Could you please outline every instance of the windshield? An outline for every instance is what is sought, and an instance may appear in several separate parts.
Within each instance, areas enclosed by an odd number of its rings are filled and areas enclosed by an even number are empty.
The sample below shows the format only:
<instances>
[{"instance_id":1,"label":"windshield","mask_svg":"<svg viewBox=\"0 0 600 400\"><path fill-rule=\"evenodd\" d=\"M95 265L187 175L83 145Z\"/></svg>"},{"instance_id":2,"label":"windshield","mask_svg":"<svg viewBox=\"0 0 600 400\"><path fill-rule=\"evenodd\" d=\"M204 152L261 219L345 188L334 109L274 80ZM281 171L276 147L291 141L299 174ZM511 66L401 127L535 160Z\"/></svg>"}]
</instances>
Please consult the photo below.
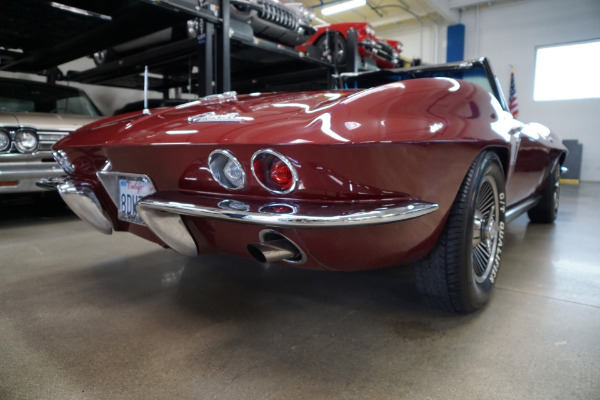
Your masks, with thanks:
<instances>
[{"instance_id":1,"label":"windshield","mask_svg":"<svg viewBox=\"0 0 600 400\"><path fill-rule=\"evenodd\" d=\"M345 79L345 88L367 88L400 81L424 78L448 78L465 80L478 85L490 92L494 92L484 69L482 66L475 66L470 69L459 70L455 69L448 69L446 70L421 68L423 69L391 70L382 71L379 73L367 74L356 76L351 76Z\"/></svg>"},{"instance_id":2,"label":"windshield","mask_svg":"<svg viewBox=\"0 0 600 400\"><path fill-rule=\"evenodd\" d=\"M99 116L101 115L96 107L87 96L84 92L73 88L41 84L33 82L15 81L0 81L0 111L5 112L35 112L61 114L69 114L89 116Z\"/></svg>"}]
</instances>

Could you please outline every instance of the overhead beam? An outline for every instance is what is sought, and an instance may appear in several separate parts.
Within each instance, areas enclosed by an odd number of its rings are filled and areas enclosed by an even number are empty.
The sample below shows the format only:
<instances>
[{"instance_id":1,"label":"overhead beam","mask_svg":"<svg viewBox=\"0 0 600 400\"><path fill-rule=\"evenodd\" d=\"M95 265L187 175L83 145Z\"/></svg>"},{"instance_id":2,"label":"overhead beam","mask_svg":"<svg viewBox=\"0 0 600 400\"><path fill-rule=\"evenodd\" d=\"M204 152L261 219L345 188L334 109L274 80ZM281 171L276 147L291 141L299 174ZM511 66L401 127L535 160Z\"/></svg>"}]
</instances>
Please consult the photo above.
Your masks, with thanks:
<instances>
[{"instance_id":1,"label":"overhead beam","mask_svg":"<svg viewBox=\"0 0 600 400\"><path fill-rule=\"evenodd\" d=\"M409 14L404 17L400 18L395 16L390 18L374 20L369 24L375 28L381 27L389 25L398 25L402 23L411 22L417 22L420 20L415 17ZM421 19L426 17L424 15Z\"/></svg>"},{"instance_id":2,"label":"overhead beam","mask_svg":"<svg viewBox=\"0 0 600 400\"><path fill-rule=\"evenodd\" d=\"M450 25L455 24L459 22L459 14L458 9L451 7L452 0L426 0L429 5L444 19L444 21Z\"/></svg>"},{"instance_id":3,"label":"overhead beam","mask_svg":"<svg viewBox=\"0 0 600 400\"><path fill-rule=\"evenodd\" d=\"M449 9L455 10L472 7L485 4L490 5L488 4L502 2L507 0L446 0L449 4Z\"/></svg>"}]
</instances>

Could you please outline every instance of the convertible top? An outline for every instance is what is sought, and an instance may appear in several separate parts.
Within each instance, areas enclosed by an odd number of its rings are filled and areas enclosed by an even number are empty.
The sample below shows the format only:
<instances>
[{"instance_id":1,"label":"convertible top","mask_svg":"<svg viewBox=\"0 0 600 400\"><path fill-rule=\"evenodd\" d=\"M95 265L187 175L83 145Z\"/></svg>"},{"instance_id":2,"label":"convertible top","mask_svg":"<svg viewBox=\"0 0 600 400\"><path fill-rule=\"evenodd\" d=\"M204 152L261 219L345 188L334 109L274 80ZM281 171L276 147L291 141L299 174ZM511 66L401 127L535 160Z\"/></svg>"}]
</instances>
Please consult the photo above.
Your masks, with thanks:
<instances>
[{"instance_id":1,"label":"convertible top","mask_svg":"<svg viewBox=\"0 0 600 400\"><path fill-rule=\"evenodd\" d=\"M368 88L389 83L413 79L426 78L444 78L460 79L469 81L483 87L495 96L504 110L508 111L507 103L503 94L501 87L492 71L490 63L487 58L483 58L450 63L431 65L423 65L405 68L385 69L374 71L354 73L343 73L338 76L340 88Z\"/></svg>"}]
</instances>

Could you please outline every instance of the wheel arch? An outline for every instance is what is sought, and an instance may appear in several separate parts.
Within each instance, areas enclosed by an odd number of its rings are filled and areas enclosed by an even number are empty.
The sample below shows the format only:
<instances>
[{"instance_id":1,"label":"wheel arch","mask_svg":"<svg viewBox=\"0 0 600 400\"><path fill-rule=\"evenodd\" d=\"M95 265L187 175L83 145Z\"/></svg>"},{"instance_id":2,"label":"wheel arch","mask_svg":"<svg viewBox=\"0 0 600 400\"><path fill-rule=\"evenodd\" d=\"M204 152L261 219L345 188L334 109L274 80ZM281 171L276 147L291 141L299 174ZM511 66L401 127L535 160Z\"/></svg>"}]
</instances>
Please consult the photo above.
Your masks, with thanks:
<instances>
[{"instance_id":1,"label":"wheel arch","mask_svg":"<svg viewBox=\"0 0 600 400\"><path fill-rule=\"evenodd\" d=\"M315 44L320 40L325 37L328 33L331 34L337 34L341 35L344 39L345 40L347 40L347 36L346 33L337 29L330 29L330 30L322 32L318 37L316 37L313 43L314 44Z\"/></svg>"},{"instance_id":2,"label":"wheel arch","mask_svg":"<svg viewBox=\"0 0 600 400\"><path fill-rule=\"evenodd\" d=\"M485 151L490 151L496 154L500 160L502 165L503 173L506 180L509 169L510 161L510 153L509 149L505 147L493 146L494 147L489 147L482 149L481 153Z\"/></svg>"},{"instance_id":3,"label":"wheel arch","mask_svg":"<svg viewBox=\"0 0 600 400\"><path fill-rule=\"evenodd\" d=\"M560 155L558 161L561 166L563 165L565 161L567 156L567 152L566 151L562 151Z\"/></svg>"}]
</instances>

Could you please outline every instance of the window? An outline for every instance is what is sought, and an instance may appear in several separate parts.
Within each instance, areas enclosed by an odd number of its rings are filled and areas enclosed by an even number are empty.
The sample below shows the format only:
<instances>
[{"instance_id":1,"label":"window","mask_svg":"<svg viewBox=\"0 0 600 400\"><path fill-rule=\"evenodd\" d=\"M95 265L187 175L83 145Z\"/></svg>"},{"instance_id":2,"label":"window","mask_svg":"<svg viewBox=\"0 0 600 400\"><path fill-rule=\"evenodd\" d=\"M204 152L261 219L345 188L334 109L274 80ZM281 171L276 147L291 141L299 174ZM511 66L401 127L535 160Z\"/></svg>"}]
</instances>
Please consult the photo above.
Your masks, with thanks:
<instances>
[{"instance_id":1,"label":"window","mask_svg":"<svg viewBox=\"0 0 600 400\"><path fill-rule=\"evenodd\" d=\"M75 89L69 87L17 80L2 79L0 82L0 110L6 112L35 112L99 116L99 113L91 101L82 91Z\"/></svg>"},{"instance_id":2,"label":"window","mask_svg":"<svg viewBox=\"0 0 600 400\"><path fill-rule=\"evenodd\" d=\"M540 47L536 48L536 61L534 87L534 101L566 100L600 98L600 40Z\"/></svg>"}]
</instances>

